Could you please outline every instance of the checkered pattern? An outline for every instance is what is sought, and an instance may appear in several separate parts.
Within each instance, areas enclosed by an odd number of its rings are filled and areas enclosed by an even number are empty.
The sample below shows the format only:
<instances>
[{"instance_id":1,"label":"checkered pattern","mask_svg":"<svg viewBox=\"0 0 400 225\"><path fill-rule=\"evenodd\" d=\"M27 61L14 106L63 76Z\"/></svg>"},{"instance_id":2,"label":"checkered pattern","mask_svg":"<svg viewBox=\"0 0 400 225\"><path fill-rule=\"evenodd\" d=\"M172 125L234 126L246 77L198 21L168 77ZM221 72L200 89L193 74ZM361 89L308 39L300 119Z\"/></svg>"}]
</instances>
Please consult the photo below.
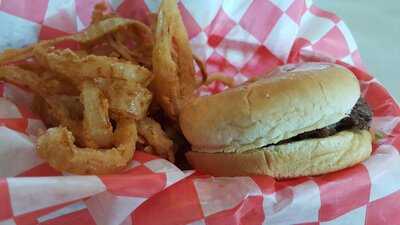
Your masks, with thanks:
<instances>
[{"instance_id":1,"label":"checkered pattern","mask_svg":"<svg viewBox=\"0 0 400 225\"><path fill-rule=\"evenodd\" d=\"M133 210L146 200L155 194L160 192L177 181L182 179L187 175L169 162L141 152L137 152L128 169L121 174L104 176L64 176L50 167L36 156L34 150L38 129L44 128L43 123L28 110L32 100L32 94L10 84L0 83L0 177L9 177L0 179L0 225L7 224L25 225L34 224L111 224L118 225L125 221Z\"/></svg>"},{"instance_id":2,"label":"checkered pattern","mask_svg":"<svg viewBox=\"0 0 400 225\"><path fill-rule=\"evenodd\" d=\"M342 20L333 14L319 9L309 0L255 0L213 1L181 0L179 6L195 53L205 61L209 72L219 71L233 77L239 84L250 77L266 73L278 65L307 61L329 61L344 65L355 73L360 82L363 95L374 111L372 127L386 135L374 148L373 156L363 163L348 169L318 177L307 177L283 181L278 181L266 176L227 178L216 178L196 173L188 177L191 173L181 171L164 160L137 151L128 170L121 174L105 176L72 176L55 171L34 155L34 145L38 128L44 127L39 119L29 111L32 95L10 84L0 83L0 177L9 177L0 179L0 225L55 224L123 225L140 224L188 224L195 225L250 224L352 224L400 224L399 210L400 206L400 108L376 79L364 72L359 52L350 31ZM22 1L2 0L0 4L0 49L23 46L34 42L82 30L89 24L92 7L101 0L80 1L72 0L61 1L53 0ZM109 11L115 11L125 17L136 18L146 21L147 14L157 10L160 0L107 0ZM224 88L222 84L214 83L201 94L220 91Z\"/></svg>"},{"instance_id":3,"label":"checkered pattern","mask_svg":"<svg viewBox=\"0 0 400 225\"><path fill-rule=\"evenodd\" d=\"M57 224L61 221L65 224L76 224L77 219L73 214L82 219L79 224L112 224L119 225L127 218L132 211L153 195L160 192L178 180L183 179L186 175L175 167L164 160L158 159L138 151L129 169L123 173L117 175L99 176L58 176L46 177L42 175L57 175L47 167L41 169L33 168L36 172L26 173L31 177L11 177L0 180L0 225L7 224L12 222L18 225L33 224ZM167 166L160 167L161 163Z\"/></svg>"}]
</instances>

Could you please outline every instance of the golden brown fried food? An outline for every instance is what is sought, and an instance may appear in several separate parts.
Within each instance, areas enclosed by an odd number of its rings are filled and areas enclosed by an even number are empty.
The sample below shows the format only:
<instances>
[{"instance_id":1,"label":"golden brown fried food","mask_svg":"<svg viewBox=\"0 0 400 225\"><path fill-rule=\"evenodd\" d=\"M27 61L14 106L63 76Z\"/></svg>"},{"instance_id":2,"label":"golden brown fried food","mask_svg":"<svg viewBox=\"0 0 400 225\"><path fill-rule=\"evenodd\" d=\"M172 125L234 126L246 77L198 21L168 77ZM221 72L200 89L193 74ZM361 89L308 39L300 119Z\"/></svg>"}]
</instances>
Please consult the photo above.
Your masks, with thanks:
<instances>
[{"instance_id":1,"label":"golden brown fried food","mask_svg":"<svg viewBox=\"0 0 400 225\"><path fill-rule=\"evenodd\" d=\"M16 66L20 67L19 68L33 72L37 74L41 74L48 71L44 68L39 65L33 60L26 60L24 61L19 62ZM8 65L9 66L13 64Z\"/></svg>"},{"instance_id":2,"label":"golden brown fried food","mask_svg":"<svg viewBox=\"0 0 400 225\"><path fill-rule=\"evenodd\" d=\"M18 49L7 49L0 54L0 65L8 63L27 59L28 58L32 57L32 53L34 46L40 45L44 47L48 47L56 44L66 40L70 37L67 36L65 37L60 37L50 40L45 40L33 45Z\"/></svg>"},{"instance_id":3,"label":"golden brown fried food","mask_svg":"<svg viewBox=\"0 0 400 225\"><path fill-rule=\"evenodd\" d=\"M29 70L23 69L18 66L12 65L5 66L0 66L0 79L13 84L24 88L36 93L43 95L71 94L76 94L80 92L76 89L73 85L67 81L63 81L57 80L53 74L46 71L41 74L38 74Z\"/></svg>"},{"instance_id":4,"label":"golden brown fried food","mask_svg":"<svg viewBox=\"0 0 400 225\"><path fill-rule=\"evenodd\" d=\"M187 33L183 23L175 0L164 0L161 4L157 20L155 35L155 40L153 52L153 70L155 77L152 83L151 88L155 94L156 100L171 119L176 120L180 110L187 100L193 97L196 86L195 74L193 62L192 52L190 47Z\"/></svg>"},{"instance_id":5,"label":"golden brown fried food","mask_svg":"<svg viewBox=\"0 0 400 225\"><path fill-rule=\"evenodd\" d=\"M117 80L116 81L106 82L100 85L90 85L92 90L88 92L88 88L82 88L81 103L78 98L71 96L45 96L42 101L36 100L36 112L43 118L48 126L56 126L61 125L67 127L75 135L77 142L80 146L109 146L112 129L111 124L108 118L108 108L114 117L119 118L133 118L140 119L146 116L147 109L151 101L151 92L136 83L132 83L129 87L128 82ZM98 97L101 95L100 90L104 91L105 96L111 101L110 108L104 97Z\"/></svg>"},{"instance_id":6,"label":"golden brown fried food","mask_svg":"<svg viewBox=\"0 0 400 225\"><path fill-rule=\"evenodd\" d=\"M144 85L145 86L152 80L152 73L145 68L128 62L122 62L115 58L103 56L96 56L92 55L81 57L69 49L57 50L48 49L38 46L34 48L34 56L37 62L44 67L62 75L79 84L83 79L92 79L100 77L127 80L131 80Z\"/></svg>"},{"instance_id":7,"label":"golden brown fried food","mask_svg":"<svg viewBox=\"0 0 400 225\"><path fill-rule=\"evenodd\" d=\"M204 63L197 55L193 54L193 58L197 65L200 71L201 77L201 83L203 83L207 80L208 74L206 70L206 67Z\"/></svg>"},{"instance_id":8,"label":"golden brown fried food","mask_svg":"<svg viewBox=\"0 0 400 225\"><path fill-rule=\"evenodd\" d=\"M47 127L53 127L58 125L60 123L59 122L50 112L50 107L46 102L41 96L35 94L33 98L32 105L32 112L40 116L41 119Z\"/></svg>"},{"instance_id":9,"label":"golden brown fried food","mask_svg":"<svg viewBox=\"0 0 400 225\"><path fill-rule=\"evenodd\" d=\"M154 39L152 33L149 33L149 30L144 31L142 30L138 30L137 27L130 26L116 31L108 35L104 39L108 43L109 49L115 50L113 51L119 54L121 58L132 62L135 64L139 64L144 66L149 69L153 68L152 67L152 52Z\"/></svg>"},{"instance_id":10,"label":"golden brown fried food","mask_svg":"<svg viewBox=\"0 0 400 225\"><path fill-rule=\"evenodd\" d=\"M110 36L107 37L107 41L110 47L116 52L123 58L129 61L135 63L133 64L138 64L137 60L132 56L132 51L125 45L119 40L114 38L111 34Z\"/></svg>"},{"instance_id":11,"label":"golden brown fried food","mask_svg":"<svg viewBox=\"0 0 400 225\"><path fill-rule=\"evenodd\" d=\"M110 34L122 29L132 29L132 31L140 33L144 36L151 37L152 35L150 28L146 25L136 20L127 19L119 17L112 17L98 22L91 25L82 32L75 34L70 36L70 39L74 40L84 45L91 45L95 44L98 40L102 39L105 35Z\"/></svg>"},{"instance_id":12,"label":"golden brown fried food","mask_svg":"<svg viewBox=\"0 0 400 225\"><path fill-rule=\"evenodd\" d=\"M146 151L174 162L176 146L186 146L181 137L177 120L181 108L195 96L195 91L199 84L195 78L194 62L198 64L202 77L201 84L207 83L207 72L203 62L192 54L187 34L175 0L162 0L158 15L153 15L154 21L151 30L147 25L135 20L121 18L112 13L106 13L106 4L97 4L92 15L92 21L88 28L79 33L40 42L21 49L8 50L0 54L0 79L26 88L36 93L33 103L34 111L41 116L48 127L53 127L39 137L37 147L38 154L57 170L80 174L103 174L116 172L124 169L134 155L136 141ZM167 121L151 119L152 113L148 111L151 104L156 108L161 107ZM72 41L79 44L79 49L75 50L55 48L63 41ZM208 81L221 80L229 85L229 80L211 76ZM17 61L18 66L4 65ZM162 121L162 126L156 121ZM146 87L151 86L151 91Z\"/></svg>"},{"instance_id":13,"label":"golden brown fried food","mask_svg":"<svg viewBox=\"0 0 400 225\"><path fill-rule=\"evenodd\" d=\"M83 107L78 96L57 95L53 96L46 96L45 99L39 95L35 95L33 99L32 108L33 112L39 115L44 122L47 127L52 127L62 125L69 128L67 123L61 123L66 120L71 121L76 121L76 124L83 119ZM74 135L81 134L81 132L77 132L79 133L74 133ZM50 104L54 105L52 108ZM57 110L54 112L51 110Z\"/></svg>"},{"instance_id":14,"label":"golden brown fried food","mask_svg":"<svg viewBox=\"0 0 400 225\"><path fill-rule=\"evenodd\" d=\"M114 32L105 35L102 43L91 48L91 52L102 55L113 56L127 60L133 63L142 65L149 69L153 67L151 62L153 43L153 35L150 29L143 24L137 24L135 25L123 26ZM107 5L103 3L97 3L92 14L92 25L107 19L116 17L115 13L105 13L107 9ZM104 48L99 48L100 45ZM102 50L102 54L99 50Z\"/></svg>"},{"instance_id":15,"label":"golden brown fried food","mask_svg":"<svg viewBox=\"0 0 400 225\"><path fill-rule=\"evenodd\" d=\"M152 47L152 33L149 27L139 21L121 18L119 17L111 17L100 21L90 26L83 31L78 33L67 36L59 37L54 39L42 41L27 47L19 49L8 49L3 52L0 56L0 65L8 63L26 59L32 57L34 48L40 46L43 48L47 48L55 45L64 41L70 40L75 41L87 48L96 44L103 39L108 35L118 31L119 30L128 30L131 32L137 32L136 37L140 37L140 41L142 41L144 46L148 46Z\"/></svg>"},{"instance_id":16,"label":"golden brown fried food","mask_svg":"<svg viewBox=\"0 0 400 225\"><path fill-rule=\"evenodd\" d=\"M95 5L91 16L91 24L94 24L102 20L109 19L107 18L115 17L116 15L112 13L108 13L108 14L105 13L107 9L108 8L106 3L104 2L100 2Z\"/></svg>"},{"instance_id":17,"label":"golden brown fried food","mask_svg":"<svg viewBox=\"0 0 400 225\"><path fill-rule=\"evenodd\" d=\"M152 119L148 117L138 121L138 131L139 135L143 137L152 148L151 148L155 154L172 162L176 161L175 160L174 155L174 146L172 141L168 137L162 129L159 123Z\"/></svg>"},{"instance_id":18,"label":"golden brown fried food","mask_svg":"<svg viewBox=\"0 0 400 225\"><path fill-rule=\"evenodd\" d=\"M13 84L27 89L33 91L40 91L40 89L42 89L40 76L37 74L28 70L25 70L13 65L7 65L9 66L4 66L0 67L0 80L2 80Z\"/></svg>"},{"instance_id":19,"label":"golden brown fried food","mask_svg":"<svg viewBox=\"0 0 400 225\"><path fill-rule=\"evenodd\" d=\"M65 96L46 96L44 98L37 96L33 104L33 108L35 112L39 114L45 123L48 127L61 126L68 128L75 136L78 146L84 146L88 142L85 135L83 135L82 120L83 107L79 101L79 98L75 97Z\"/></svg>"},{"instance_id":20,"label":"golden brown fried food","mask_svg":"<svg viewBox=\"0 0 400 225\"><path fill-rule=\"evenodd\" d=\"M31 47L20 48L22 49L7 49L1 53L0 58L0 64L10 63L8 62L23 60L32 56L32 53L33 47L29 46Z\"/></svg>"},{"instance_id":21,"label":"golden brown fried food","mask_svg":"<svg viewBox=\"0 0 400 225\"><path fill-rule=\"evenodd\" d=\"M46 101L57 106L63 107L68 110L68 114L71 119L74 120L78 121L83 119L83 113L84 107L80 100L79 96L60 95L56 95L54 96L45 96L45 101Z\"/></svg>"},{"instance_id":22,"label":"golden brown fried food","mask_svg":"<svg viewBox=\"0 0 400 225\"><path fill-rule=\"evenodd\" d=\"M125 120L118 120L114 136L114 143L115 147L108 149L78 148L74 143L74 137L70 131L63 127L49 128L46 133L39 137L37 145L37 151L40 157L47 161L53 167L60 171L64 171L77 174L106 174L120 171L125 168L133 156L135 149L135 145L137 137L136 125L134 120L129 119Z\"/></svg>"},{"instance_id":23,"label":"golden brown fried food","mask_svg":"<svg viewBox=\"0 0 400 225\"><path fill-rule=\"evenodd\" d=\"M95 81L96 85L101 89L109 101L111 113L117 116L122 117L132 117L136 119L140 119L145 117L149 106L151 102L152 98L152 93L148 89L134 81L117 80L113 79L108 79L97 78Z\"/></svg>"},{"instance_id":24,"label":"golden brown fried food","mask_svg":"<svg viewBox=\"0 0 400 225\"><path fill-rule=\"evenodd\" d=\"M44 90L41 95L64 95L75 96L79 95L79 89L71 82L67 79L64 79L64 77L54 72L48 70L40 74L41 80L41 84Z\"/></svg>"},{"instance_id":25,"label":"golden brown fried food","mask_svg":"<svg viewBox=\"0 0 400 225\"><path fill-rule=\"evenodd\" d=\"M86 141L85 146L92 148L107 148L112 146L112 137L113 133L108 111L109 107L107 99L103 95L100 89L96 87L92 81L85 81L81 86L81 90L80 101L84 107L83 114L83 119L82 123L83 133Z\"/></svg>"}]
</instances>

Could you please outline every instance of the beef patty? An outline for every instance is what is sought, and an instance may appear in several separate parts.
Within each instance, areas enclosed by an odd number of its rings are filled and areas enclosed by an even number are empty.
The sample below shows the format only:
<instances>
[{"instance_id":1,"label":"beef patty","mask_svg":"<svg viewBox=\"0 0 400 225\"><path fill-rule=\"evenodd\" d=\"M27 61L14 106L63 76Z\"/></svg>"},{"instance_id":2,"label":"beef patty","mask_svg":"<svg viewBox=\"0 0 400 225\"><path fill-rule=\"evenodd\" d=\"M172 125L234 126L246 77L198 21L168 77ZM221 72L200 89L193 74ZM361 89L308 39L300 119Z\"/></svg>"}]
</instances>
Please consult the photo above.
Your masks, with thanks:
<instances>
[{"instance_id":1,"label":"beef patty","mask_svg":"<svg viewBox=\"0 0 400 225\"><path fill-rule=\"evenodd\" d=\"M357 129L361 130L365 129L369 129L369 125L372 118L372 114L371 110L365 101L361 96L355 105L352 110L349 116L346 117L336 123L323 128L302 133L295 136L291 138L280 141L276 145L308 139L315 138L322 138L326 137L331 136L339 132L344 130Z\"/></svg>"}]
</instances>

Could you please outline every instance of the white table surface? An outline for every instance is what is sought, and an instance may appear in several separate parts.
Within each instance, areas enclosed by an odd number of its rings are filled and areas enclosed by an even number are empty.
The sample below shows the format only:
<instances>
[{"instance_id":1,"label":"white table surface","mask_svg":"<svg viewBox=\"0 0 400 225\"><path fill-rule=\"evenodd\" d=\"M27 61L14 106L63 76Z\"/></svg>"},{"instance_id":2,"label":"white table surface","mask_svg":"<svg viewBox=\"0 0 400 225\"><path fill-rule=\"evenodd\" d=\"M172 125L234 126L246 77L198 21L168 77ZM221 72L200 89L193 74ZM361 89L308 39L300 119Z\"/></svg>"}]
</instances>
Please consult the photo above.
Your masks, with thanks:
<instances>
[{"instance_id":1,"label":"white table surface","mask_svg":"<svg viewBox=\"0 0 400 225\"><path fill-rule=\"evenodd\" d=\"M382 1L376 0L314 0L317 6L321 8L335 13L344 20L349 27L358 45L363 62L369 72L377 78L395 98L400 104L400 0L386 0Z\"/></svg>"}]
</instances>

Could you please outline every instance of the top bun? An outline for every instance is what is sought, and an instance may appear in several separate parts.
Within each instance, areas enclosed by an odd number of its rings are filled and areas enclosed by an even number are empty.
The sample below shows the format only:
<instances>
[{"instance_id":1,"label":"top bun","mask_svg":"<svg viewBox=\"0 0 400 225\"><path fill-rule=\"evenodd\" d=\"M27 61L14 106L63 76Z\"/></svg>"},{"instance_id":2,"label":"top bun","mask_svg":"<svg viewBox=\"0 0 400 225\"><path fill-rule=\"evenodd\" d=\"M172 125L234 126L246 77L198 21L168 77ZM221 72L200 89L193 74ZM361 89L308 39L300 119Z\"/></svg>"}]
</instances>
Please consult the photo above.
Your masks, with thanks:
<instances>
[{"instance_id":1,"label":"top bun","mask_svg":"<svg viewBox=\"0 0 400 225\"><path fill-rule=\"evenodd\" d=\"M192 145L192 150L200 152L241 152L257 148L296 136L301 133L325 127L339 121L349 114L360 96L360 88L357 80L351 71L339 65L327 63L306 63L304 64L291 64L280 67L268 74L253 82L246 83L242 85L211 96L200 97L185 106L180 115L180 125L184 135Z\"/></svg>"}]
</instances>

